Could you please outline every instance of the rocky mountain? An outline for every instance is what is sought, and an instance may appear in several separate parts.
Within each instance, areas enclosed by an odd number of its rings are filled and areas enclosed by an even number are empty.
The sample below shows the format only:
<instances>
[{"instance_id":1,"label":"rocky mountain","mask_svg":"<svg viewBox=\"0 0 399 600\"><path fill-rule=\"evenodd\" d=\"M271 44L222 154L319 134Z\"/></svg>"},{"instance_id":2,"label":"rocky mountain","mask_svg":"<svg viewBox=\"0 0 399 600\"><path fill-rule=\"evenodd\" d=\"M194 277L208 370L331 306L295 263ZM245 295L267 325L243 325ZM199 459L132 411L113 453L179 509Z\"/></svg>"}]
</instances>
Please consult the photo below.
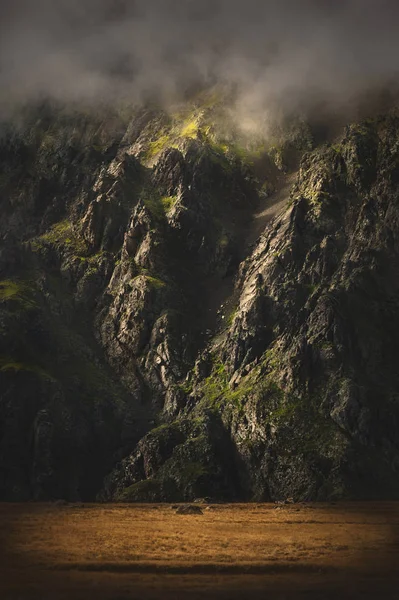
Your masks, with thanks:
<instances>
[{"instance_id":1,"label":"rocky mountain","mask_svg":"<svg viewBox=\"0 0 399 600\"><path fill-rule=\"evenodd\" d=\"M14 501L54 499L124 501L175 501L207 496L222 500L323 500L335 498L391 498L399 496L399 202L399 117L395 111L349 125L327 142L316 128L296 118L266 140L260 134L243 135L219 96L208 93L166 112L155 107L91 114L45 105L29 110L19 122L1 125L0 149L0 499Z\"/></svg>"}]
</instances>

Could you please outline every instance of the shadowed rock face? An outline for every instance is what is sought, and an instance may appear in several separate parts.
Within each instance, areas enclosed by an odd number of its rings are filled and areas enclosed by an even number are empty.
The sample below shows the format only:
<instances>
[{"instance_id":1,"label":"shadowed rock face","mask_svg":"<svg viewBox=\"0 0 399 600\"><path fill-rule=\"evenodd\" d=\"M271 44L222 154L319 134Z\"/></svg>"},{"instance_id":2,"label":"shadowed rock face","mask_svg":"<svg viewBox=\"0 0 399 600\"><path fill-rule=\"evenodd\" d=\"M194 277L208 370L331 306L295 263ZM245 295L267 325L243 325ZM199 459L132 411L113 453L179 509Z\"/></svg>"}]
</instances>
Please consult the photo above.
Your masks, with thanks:
<instances>
[{"instance_id":1,"label":"shadowed rock face","mask_svg":"<svg viewBox=\"0 0 399 600\"><path fill-rule=\"evenodd\" d=\"M158 111L137 111L124 120L100 115L90 117L41 108L21 128L5 130L0 145L0 455L0 499L11 500L44 499L150 501L188 501L207 496L217 499L324 499L346 497L397 497L399 493L399 383L398 376L399 241L398 197L399 171L399 118L394 114L349 126L335 143L311 150L311 136L301 123L297 136L273 151L246 148L215 138L199 120L164 115ZM301 158L300 167L284 203L284 173ZM264 233L253 242L260 215L264 218ZM288 147L289 163L283 161Z\"/></svg>"}]
</instances>

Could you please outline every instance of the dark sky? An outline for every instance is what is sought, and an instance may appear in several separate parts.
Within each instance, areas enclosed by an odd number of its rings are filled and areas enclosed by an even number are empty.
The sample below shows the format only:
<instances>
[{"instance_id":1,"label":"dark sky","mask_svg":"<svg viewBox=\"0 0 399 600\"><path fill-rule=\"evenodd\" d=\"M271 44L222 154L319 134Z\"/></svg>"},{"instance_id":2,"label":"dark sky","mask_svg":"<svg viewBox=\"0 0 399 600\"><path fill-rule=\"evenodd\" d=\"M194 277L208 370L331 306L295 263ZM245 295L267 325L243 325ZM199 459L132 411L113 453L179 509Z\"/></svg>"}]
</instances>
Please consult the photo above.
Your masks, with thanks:
<instances>
[{"instance_id":1,"label":"dark sky","mask_svg":"<svg viewBox=\"0 0 399 600\"><path fill-rule=\"evenodd\" d=\"M126 98L138 100L144 95L154 91L166 100L193 81L219 81L234 84L241 90L242 105L253 111L266 104L291 108L317 99L339 105L349 104L378 86L393 85L399 75L399 1L393 0L243 0L1 0L0 17L0 105L5 106L19 102L25 103L46 96L69 102L114 102Z\"/></svg>"}]
</instances>

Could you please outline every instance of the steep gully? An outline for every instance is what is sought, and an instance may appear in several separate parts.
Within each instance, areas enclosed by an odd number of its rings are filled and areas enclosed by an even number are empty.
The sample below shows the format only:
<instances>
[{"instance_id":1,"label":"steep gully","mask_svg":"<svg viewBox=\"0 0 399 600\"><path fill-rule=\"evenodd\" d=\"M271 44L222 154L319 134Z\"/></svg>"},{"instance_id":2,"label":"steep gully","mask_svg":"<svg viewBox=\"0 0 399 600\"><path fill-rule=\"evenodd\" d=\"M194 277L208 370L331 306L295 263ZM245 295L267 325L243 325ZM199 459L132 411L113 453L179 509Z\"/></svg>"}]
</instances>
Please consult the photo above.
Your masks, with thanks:
<instances>
[{"instance_id":1,"label":"steep gully","mask_svg":"<svg viewBox=\"0 0 399 600\"><path fill-rule=\"evenodd\" d=\"M259 204L254 212L245 219L239 214L236 220L236 244L238 265L247 258L256 242L271 222L283 211L290 199L290 191L297 176L297 171L286 174L280 173L274 183L274 192L269 195L261 196ZM212 338L212 345L217 346L223 338L223 334L226 330L238 299L238 290L235 289L237 270L223 278L214 275L203 286L204 293L203 302L203 322L202 327L205 344Z\"/></svg>"}]
</instances>

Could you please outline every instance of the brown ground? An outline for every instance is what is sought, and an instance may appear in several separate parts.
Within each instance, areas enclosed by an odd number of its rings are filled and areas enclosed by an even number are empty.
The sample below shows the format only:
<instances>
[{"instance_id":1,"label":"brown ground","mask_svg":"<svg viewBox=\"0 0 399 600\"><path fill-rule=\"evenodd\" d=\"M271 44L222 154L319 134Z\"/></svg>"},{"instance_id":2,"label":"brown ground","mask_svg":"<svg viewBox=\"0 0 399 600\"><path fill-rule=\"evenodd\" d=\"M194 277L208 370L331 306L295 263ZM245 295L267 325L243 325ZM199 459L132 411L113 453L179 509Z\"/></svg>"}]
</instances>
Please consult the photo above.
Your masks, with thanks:
<instances>
[{"instance_id":1,"label":"brown ground","mask_svg":"<svg viewBox=\"0 0 399 600\"><path fill-rule=\"evenodd\" d=\"M272 599L303 598L399 598L399 505L392 503L339 505L292 505L276 509L274 505L215 505L198 516L179 516L168 506L88 505L81 506L27 505L0 505L0 522L2 537L2 553L0 564L0 600L128 599L230 598Z\"/></svg>"}]
</instances>

